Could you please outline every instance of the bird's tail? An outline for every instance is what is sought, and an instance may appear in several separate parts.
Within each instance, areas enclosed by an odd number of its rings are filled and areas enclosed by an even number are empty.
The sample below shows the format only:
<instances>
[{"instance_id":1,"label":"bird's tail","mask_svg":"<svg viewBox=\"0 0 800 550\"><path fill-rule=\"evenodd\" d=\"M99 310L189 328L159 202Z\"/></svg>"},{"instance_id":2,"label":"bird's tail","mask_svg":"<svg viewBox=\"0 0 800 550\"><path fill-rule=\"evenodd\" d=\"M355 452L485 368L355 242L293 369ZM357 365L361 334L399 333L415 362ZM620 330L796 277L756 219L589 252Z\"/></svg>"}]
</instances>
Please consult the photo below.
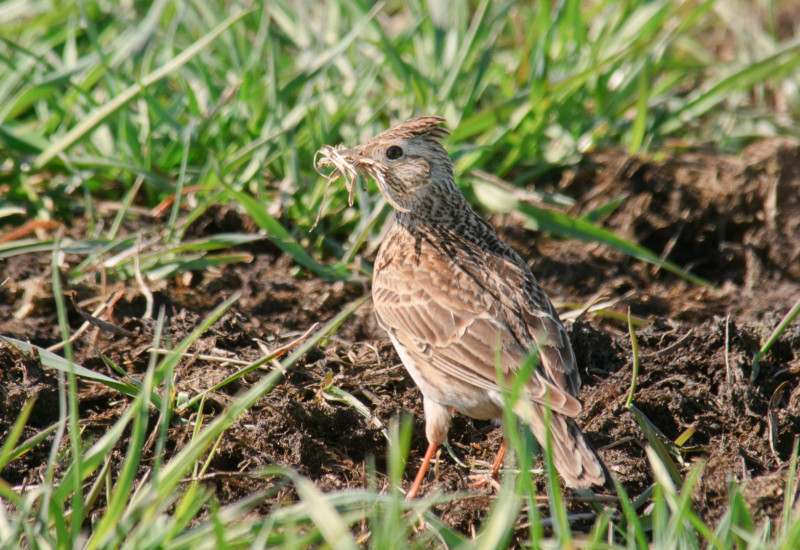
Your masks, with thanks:
<instances>
[{"instance_id":1,"label":"bird's tail","mask_svg":"<svg viewBox=\"0 0 800 550\"><path fill-rule=\"evenodd\" d=\"M578 426L573 419L558 413L550 413L550 436L551 448L554 465L568 487L577 488L587 488L593 485L610 487L611 479L607 469ZM545 408L542 404L532 403L530 407L524 407L524 412L518 411L519 415L530 427L537 440L544 449L546 443Z\"/></svg>"}]
</instances>

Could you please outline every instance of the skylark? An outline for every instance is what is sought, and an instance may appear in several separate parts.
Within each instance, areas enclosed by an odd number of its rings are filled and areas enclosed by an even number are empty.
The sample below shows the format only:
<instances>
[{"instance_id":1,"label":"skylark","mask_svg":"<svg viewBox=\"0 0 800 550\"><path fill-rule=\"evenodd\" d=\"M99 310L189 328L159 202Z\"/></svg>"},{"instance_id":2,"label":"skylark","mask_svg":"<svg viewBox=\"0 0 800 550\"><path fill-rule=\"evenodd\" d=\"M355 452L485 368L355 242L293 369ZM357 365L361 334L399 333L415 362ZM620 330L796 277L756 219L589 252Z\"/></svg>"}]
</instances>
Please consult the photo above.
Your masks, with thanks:
<instances>
[{"instance_id":1,"label":"skylark","mask_svg":"<svg viewBox=\"0 0 800 550\"><path fill-rule=\"evenodd\" d=\"M473 212L455 182L452 161L438 139L449 134L439 116L426 116L406 120L352 149L323 148L322 152L337 169L330 177L356 171L372 179L396 212L395 222L382 245L375 262L372 293L377 320L389 335L401 360L422 392L429 445L416 479L406 495L411 499L417 494L434 451L445 442L454 410L477 419L501 419L504 403L496 369L498 345L501 370L508 384L532 348L538 349L539 363L525 386L525 395L514 404L514 411L528 425L542 446L546 441L545 414L548 403L551 409L551 446L555 466L568 486L581 487L603 484L606 478L604 467L574 420L582 408L576 397L581 383L570 340L550 301L521 257L500 239L491 225ZM495 477L502 462L503 445L493 470Z\"/></svg>"}]
</instances>

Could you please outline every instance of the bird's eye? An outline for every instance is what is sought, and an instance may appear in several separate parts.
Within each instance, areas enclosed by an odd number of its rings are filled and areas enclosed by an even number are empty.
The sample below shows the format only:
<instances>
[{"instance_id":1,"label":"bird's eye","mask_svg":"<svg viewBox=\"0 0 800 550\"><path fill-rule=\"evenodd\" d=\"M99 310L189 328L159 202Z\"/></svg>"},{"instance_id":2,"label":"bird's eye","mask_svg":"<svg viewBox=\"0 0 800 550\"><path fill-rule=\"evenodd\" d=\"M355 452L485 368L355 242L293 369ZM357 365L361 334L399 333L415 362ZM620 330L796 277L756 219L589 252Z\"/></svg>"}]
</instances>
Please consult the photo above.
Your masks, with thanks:
<instances>
[{"instance_id":1,"label":"bird's eye","mask_svg":"<svg viewBox=\"0 0 800 550\"><path fill-rule=\"evenodd\" d=\"M392 146L387 149L386 154L387 158L391 160L395 160L400 158L403 154L402 148L398 146Z\"/></svg>"}]
</instances>

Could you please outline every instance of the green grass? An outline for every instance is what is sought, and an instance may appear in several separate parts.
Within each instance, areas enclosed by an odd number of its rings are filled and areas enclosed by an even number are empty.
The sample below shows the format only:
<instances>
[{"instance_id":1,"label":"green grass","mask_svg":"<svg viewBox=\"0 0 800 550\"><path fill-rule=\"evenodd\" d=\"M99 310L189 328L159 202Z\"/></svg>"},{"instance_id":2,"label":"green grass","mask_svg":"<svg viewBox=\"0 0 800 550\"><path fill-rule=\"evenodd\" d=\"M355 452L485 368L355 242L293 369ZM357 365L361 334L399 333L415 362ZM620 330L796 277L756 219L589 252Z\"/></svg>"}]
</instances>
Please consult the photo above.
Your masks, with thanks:
<instances>
[{"instance_id":1,"label":"green grass","mask_svg":"<svg viewBox=\"0 0 800 550\"><path fill-rule=\"evenodd\" d=\"M107 254L132 248L131 240L118 240L119 226L133 203L150 206L175 196L168 220L154 239L169 246L179 243L187 226L213 204L239 202L266 233L306 269L328 278L341 278L361 266L348 266L360 248L374 240L387 208L370 217L372 197L359 191L356 208L347 208L341 188L322 205L324 180L311 171L312 155L322 143L355 143L399 119L418 113L442 113L455 133L448 142L465 190L481 207L498 207L470 172L479 169L519 185L529 185L537 174L576 162L584 152L603 146L623 146L633 152L657 149L673 138L696 144L708 141L732 150L758 135L799 133L791 121L800 101L796 93L800 46L792 41L778 42L767 30L735 20L735 8L704 2L595 2L588 11L572 0L557 9L485 1L471 8L460 2L445 13L429 13L423 3L368 5L345 0L320 6L315 2L270 2L245 13L216 4L140 3L116 11L110 3L9 2L4 20L0 54L3 60L0 99L0 180L5 196L0 214L13 223L25 218L60 219L82 216L89 220L92 243L101 242ZM590 222L533 209L531 225L566 237L602 242L641 259L662 263L657 254L604 234ZM723 63L714 56L719 44L706 37L711 30L735 25L734 61ZM168 276L176 270L203 268L206 251L189 258L179 258L154 276ZM101 213L103 200L121 202L110 228ZM778 114L765 98L780 95L793 111ZM198 201L188 216L179 216L184 192ZM207 259L208 265L245 260L241 255ZM71 281L96 274L96 267L88 263ZM322 206L326 214L312 234L308 232Z\"/></svg>"},{"instance_id":2,"label":"green grass","mask_svg":"<svg viewBox=\"0 0 800 550\"><path fill-rule=\"evenodd\" d=\"M447 10L430 10L428 2L274 1L241 9L239 3L154 1L131 3L11 0L0 5L0 223L13 227L29 220L86 220L86 235L43 242L29 236L0 244L0 262L11 255L67 251L82 259L65 274L67 284L164 279L186 271L252 259L233 247L268 238L295 260L298 272L336 281L370 274L358 253L374 248L389 207L377 195L358 187L353 208L344 189L332 189L323 201L325 182L310 165L320 144L357 143L396 121L415 114L442 114L454 132L448 142L461 186L479 209L518 210L530 226L555 235L601 243L703 285L705 281L596 225L602 211L574 219L557 210L572 199L549 196L550 210L505 197L479 174L487 172L515 186L531 186L541 174L578 162L584 153L603 147L622 147L632 153L661 151L673 143L706 144L731 152L764 135L798 135L800 41L778 39L765 1L763 25L746 11L754 3L724 2L452 2ZM228 307L230 300L162 358L154 353L144 379L110 378L73 363L68 344L61 355L6 340L60 373L60 421L27 441L18 441L31 407L25 407L0 447L0 468L54 433L67 447L53 447L43 481L20 491L0 480L0 544L5 547L146 548L368 546L376 548L437 546L494 548L510 540L521 510L528 514L530 545L556 545L573 539L557 483L549 485L553 536L543 532L526 462L531 439L510 434L522 470L518 477L508 476L475 541L449 529L432 513L432 504L459 498L448 493L406 504L398 487L409 443L408 424L390 423L389 491L379 492L374 481L363 490L323 493L289 469L263 472L293 483L301 500L258 518L249 513L271 494L258 494L222 508L193 475L207 467L216 442L233 420L276 383L283 370L274 370L205 426L202 394L177 403L171 377L185 350ZM790 514L798 459L795 445L783 515L778 524L756 523L737 486L731 484L728 510L717 525L707 525L692 511L690 493L701 470L677 480L669 449L645 416L633 406L629 409L653 445L649 456L656 478L647 507L623 494L617 511L601 510L586 548L642 548L651 540L655 547L791 548L800 546L800 520ZM78 377L102 382L128 399L126 410L102 438L89 442L82 437L76 402ZM250 214L261 234L224 234L188 239L186 229L210 207L228 203ZM198 413L193 440L164 464L154 463L146 480L133 477L142 465L141 443L152 436L163 450L169 423L186 422L188 408ZM281 365L289 369L305 350L327 336L361 303L357 301L298 347ZM126 220L167 200L162 216L133 235L123 230ZM328 385L325 395L364 412L352 395ZM125 455L120 476L112 482L109 469L112 448ZM107 509L89 521L94 502L103 490L109 495ZM366 541L353 540L354 527L364 520L372 527ZM64 341L69 339L63 301L57 300ZM158 423L148 425L148 410L158 411ZM131 434L128 448L118 446L123 433ZM153 347L164 337L162 320ZM243 366L240 375L263 364ZM311 231L320 208L325 214Z\"/></svg>"},{"instance_id":3,"label":"green grass","mask_svg":"<svg viewBox=\"0 0 800 550\"><path fill-rule=\"evenodd\" d=\"M0 543L4 547L166 548L273 547L289 548L306 547L357 548L360 542L374 548L419 548L441 544L466 548L496 548L505 546L517 532L517 520L524 503L527 507L530 521L529 541L532 547L575 544L559 482L547 483L553 538L543 535L534 486L530 478L532 435L508 429L511 455L519 462L519 473L509 470L476 539L468 539L441 523L431 508L464 495L435 493L408 503L399 489L409 448L411 423L392 420L388 429L388 490L378 491L373 465L368 465L368 486L361 490L342 490L323 493L311 482L287 468L270 468L252 475L283 478L295 486L299 499L296 503L274 508L267 517L252 515L255 507L276 492L277 488L250 496L223 507L214 505L213 493L199 481L213 457L218 439L249 406L272 389L299 358L333 331L365 301L359 298L295 349L293 353L206 425L202 416L202 398L190 441L164 462L143 463L142 443L152 436L163 450L170 420L180 418L180 407L170 389L175 366L192 343L236 301L236 296L224 302L162 360L154 350L146 373L124 412L101 438L93 442L82 441L78 424L76 375L104 383L108 381L73 363L62 365L59 372L68 374L69 387L60 375L61 394L69 404L62 406L59 422L44 433L69 431L72 453L60 453L54 443L44 481L19 493L0 479L0 496L6 501L0 509ZM756 523L736 483L730 485L730 506L716 526L705 523L692 509L691 496L703 466L695 467L682 483L663 444L648 447L648 457L655 476L648 507L642 509L643 500L632 501L618 484L620 513L601 507L585 548L647 548L650 540L656 548L794 548L800 538L800 521L790 515L796 487L798 444L796 440L789 468L783 514L775 526ZM32 401L23 410L0 450L0 469L41 441L42 435L20 443L19 436L31 410ZM130 433L119 475L115 481L107 474L112 452L126 432ZM89 532L83 524L102 490L109 500L102 513L93 517ZM526 368L507 395L506 421L514 417L511 404L518 398ZM163 337L164 315L160 312L152 349L157 350ZM371 525L368 538L356 542L353 531L365 521ZM547 480L557 480L549 448L545 449ZM149 405L159 411L157 422L148 427ZM650 439L662 441L654 431L642 425ZM82 482L95 478L86 495ZM59 307L59 318L66 324L63 303ZM133 477L143 468L149 473L141 479ZM12 341L26 354L31 349ZM535 357L527 366L535 369ZM416 530L421 521L427 528ZM56 274L52 284L60 285Z\"/></svg>"}]
</instances>

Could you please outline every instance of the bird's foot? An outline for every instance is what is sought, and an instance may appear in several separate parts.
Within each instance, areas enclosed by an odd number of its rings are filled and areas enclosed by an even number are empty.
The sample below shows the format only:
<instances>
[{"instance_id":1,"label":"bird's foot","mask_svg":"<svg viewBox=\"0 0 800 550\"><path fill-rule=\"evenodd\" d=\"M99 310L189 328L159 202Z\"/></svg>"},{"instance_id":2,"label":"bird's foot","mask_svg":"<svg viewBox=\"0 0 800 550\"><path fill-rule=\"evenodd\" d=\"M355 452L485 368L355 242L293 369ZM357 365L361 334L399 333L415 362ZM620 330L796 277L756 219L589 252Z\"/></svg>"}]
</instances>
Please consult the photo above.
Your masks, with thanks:
<instances>
[{"instance_id":1,"label":"bird's foot","mask_svg":"<svg viewBox=\"0 0 800 550\"><path fill-rule=\"evenodd\" d=\"M503 463L506 452L506 444L504 440L499 449L496 457L489 472L480 474L474 474L469 476L470 479L474 488L482 488L490 484L498 493L501 487L499 481L499 473Z\"/></svg>"},{"instance_id":2,"label":"bird's foot","mask_svg":"<svg viewBox=\"0 0 800 550\"><path fill-rule=\"evenodd\" d=\"M490 486L496 491L499 492L501 488L498 475L489 472L484 473L472 474L469 477L472 488L479 489Z\"/></svg>"}]
</instances>

